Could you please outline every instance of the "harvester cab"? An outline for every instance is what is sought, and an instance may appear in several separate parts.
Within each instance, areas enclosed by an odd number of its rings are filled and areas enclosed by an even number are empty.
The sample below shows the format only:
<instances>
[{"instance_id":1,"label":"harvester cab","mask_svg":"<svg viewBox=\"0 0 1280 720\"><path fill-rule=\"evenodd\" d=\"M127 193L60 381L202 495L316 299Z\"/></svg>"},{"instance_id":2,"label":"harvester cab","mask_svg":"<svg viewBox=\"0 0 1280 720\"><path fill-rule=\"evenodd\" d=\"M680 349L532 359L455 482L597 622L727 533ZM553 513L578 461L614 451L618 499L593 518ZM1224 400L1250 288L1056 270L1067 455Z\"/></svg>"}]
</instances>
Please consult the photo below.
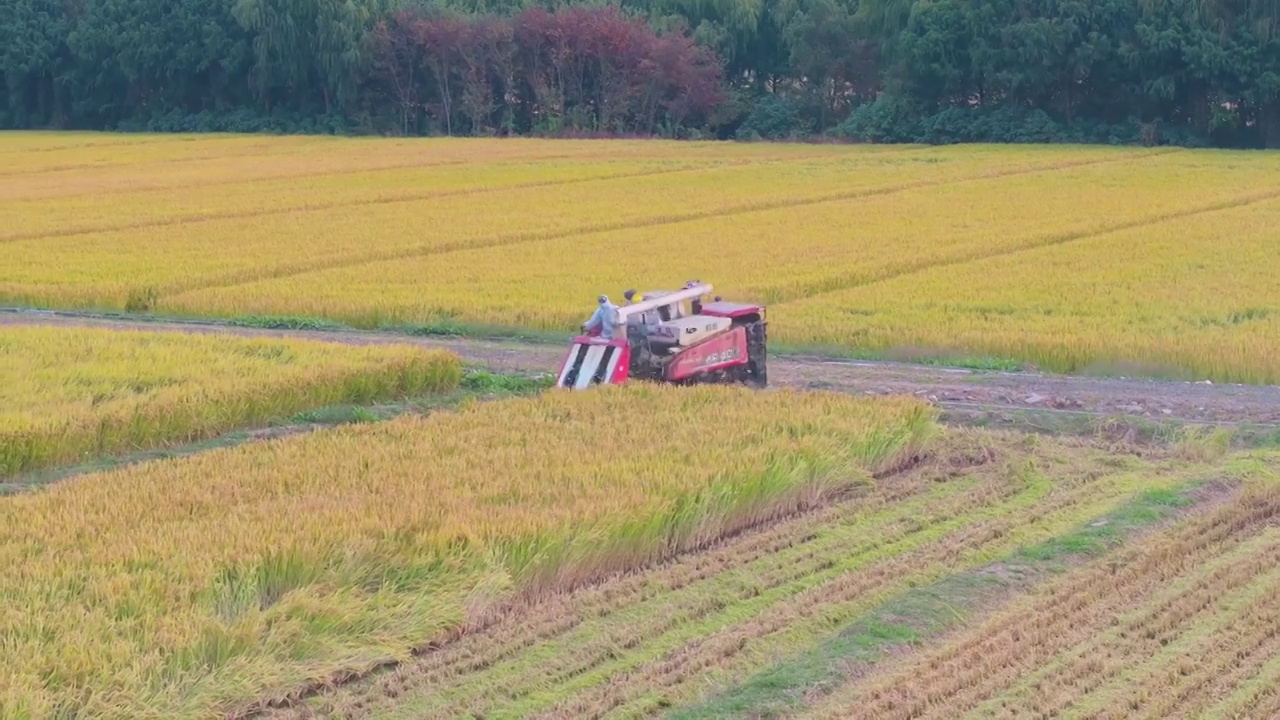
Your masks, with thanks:
<instances>
[{"instance_id":1,"label":"harvester cab","mask_svg":"<svg viewBox=\"0 0 1280 720\"><path fill-rule=\"evenodd\" d=\"M644 293L642 302L618 307L609 333L595 327L590 333L574 337L557 379L557 387L583 389L598 384L621 384L631 379L677 384L714 383L739 383L761 388L767 387L767 336L764 306L727 302L717 297L709 303L703 300L712 293L712 285L693 281L676 291L653 291Z\"/></svg>"}]
</instances>

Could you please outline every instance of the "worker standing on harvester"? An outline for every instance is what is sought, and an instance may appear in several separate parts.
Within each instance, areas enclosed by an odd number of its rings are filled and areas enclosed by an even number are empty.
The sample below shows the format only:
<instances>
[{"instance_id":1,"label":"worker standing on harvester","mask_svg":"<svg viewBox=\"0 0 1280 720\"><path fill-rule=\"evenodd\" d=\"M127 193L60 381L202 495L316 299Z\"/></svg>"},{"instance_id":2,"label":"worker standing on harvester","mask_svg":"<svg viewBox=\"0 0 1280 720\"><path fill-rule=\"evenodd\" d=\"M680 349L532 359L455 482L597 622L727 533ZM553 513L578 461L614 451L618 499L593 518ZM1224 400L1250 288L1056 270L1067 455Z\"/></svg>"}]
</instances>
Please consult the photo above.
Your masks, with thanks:
<instances>
[{"instance_id":1,"label":"worker standing on harvester","mask_svg":"<svg viewBox=\"0 0 1280 720\"><path fill-rule=\"evenodd\" d=\"M588 321L582 325L584 331L590 332L597 327L601 327L601 337L606 340L612 340L617 320L617 306L611 303L606 295L600 295L598 299L599 306Z\"/></svg>"},{"instance_id":2,"label":"worker standing on harvester","mask_svg":"<svg viewBox=\"0 0 1280 720\"><path fill-rule=\"evenodd\" d=\"M659 319L655 311L650 310L639 314L631 316L627 320L628 326L638 328L642 336L648 334L650 328L658 323ZM628 306L637 304L644 301L645 297L633 289L627 289L624 294Z\"/></svg>"}]
</instances>

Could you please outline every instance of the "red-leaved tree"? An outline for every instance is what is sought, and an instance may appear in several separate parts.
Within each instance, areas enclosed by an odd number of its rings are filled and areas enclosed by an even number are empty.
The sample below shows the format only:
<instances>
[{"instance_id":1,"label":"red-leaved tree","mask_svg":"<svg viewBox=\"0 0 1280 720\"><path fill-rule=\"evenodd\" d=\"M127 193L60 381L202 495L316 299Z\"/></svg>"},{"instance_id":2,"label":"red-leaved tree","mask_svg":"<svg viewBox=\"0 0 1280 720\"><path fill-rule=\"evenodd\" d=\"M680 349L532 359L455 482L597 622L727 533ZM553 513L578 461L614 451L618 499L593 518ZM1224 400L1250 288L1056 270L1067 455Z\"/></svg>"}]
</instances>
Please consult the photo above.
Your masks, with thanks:
<instances>
[{"instance_id":1,"label":"red-leaved tree","mask_svg":"<svg viewBox=\"0 0 1280 720\"><path fill-rule=\"evenodd\" d=\"M402 109L404 130L409 132L417 112L424 111L446 133L490 134L495 132L625 134L675 133L688 123L707 117L723 99L720 60L682 33L658 34L644 22L613 7L574 6L551 12L535 7L510 18L489 15L470 18L420 16L405 10L378 26L373 36L374 72L388 100Z\"/></svg>"}]
</instances>

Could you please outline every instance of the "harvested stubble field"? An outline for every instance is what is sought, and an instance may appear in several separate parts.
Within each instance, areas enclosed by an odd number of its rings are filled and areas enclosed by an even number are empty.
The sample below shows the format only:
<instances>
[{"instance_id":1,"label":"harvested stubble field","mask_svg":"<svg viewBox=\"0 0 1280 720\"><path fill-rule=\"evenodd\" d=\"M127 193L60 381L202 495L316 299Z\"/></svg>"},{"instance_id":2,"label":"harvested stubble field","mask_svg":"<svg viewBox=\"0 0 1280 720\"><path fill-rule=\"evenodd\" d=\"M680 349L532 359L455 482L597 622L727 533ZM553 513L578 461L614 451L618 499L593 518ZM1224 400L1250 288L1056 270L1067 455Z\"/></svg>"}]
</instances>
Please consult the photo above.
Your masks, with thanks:
<instances>
[{"instance_id":1,"label":"harvested stubble field","mask_svg":"<svg viewBox=\"0 0 1280 720\"><path fill-rule=\"evenodd\" d=\"M1122 367L1219 381L1280 382L1280 302L1269 232L1280 215L1280 155L1272 153L1052 146L870 147L595 141L47 135L18 133L0 139L6 165L0 181L5 218L0 234L0 303L53 308L146 310L186 316L324 318L362 327L394 325L570 331L589 314L595 295L630 288L663 288L699 276L729 297L767 301L773 309L771 336L783 344L848 353L970 354L1022 361L1059 371Z\"/></svg>"},{"instance_id":2,"label":"harvested stubble field","mask_svg":"<svg viewBox=\"0 0 1280 720\"><path fill-rule=\"evenodd\" d=\"M265 693L283 692L343 668L359 669L392 658L408 659L410 647L500 619L506 604L574 586L606 573L657 561L750 526L819 505L873 483L873 474L895 471L920 453L936 431L933 409L913 399L859 399L836 394L755 393L739 388L629 387L469 404L458 410L328 430L86 475L38 492L0 500L0 700L0 717L216 717Z\"/></svg>"},{"instance_id":3,"label":"harvested stubble field","mask_svg":"<svg viewBox=\"0 0 1280 720\"><path fill-rule=\"evenodd\" d=\"M1177 525L1034 590L985 621L932 648L850 681L805 717L846 718L1015 718L1034 717L1115 718L1280 718L1280 490L1272 484L1251 487L1231 501L1201 517Z\"/></svg>"},{"instance_id":4,"label":"harvested stubble field","mask_svg":"<svg viewBox=\"0 0 1280 720\"><path fill-rule=\"evenodd\" d=\"M824 716L881 718L1040 717L1054 710L1072 716L1169 717L1211 707L1219 718L1275 716L1280 630L1276 562L1280 539L1280 454L1270 450L1226 457L1203 437L1187 437L1178 446L1127 453L1093 442L949 429L919 464L830 506L661 565L523 607L392 668L265 712L274 718L708 718Z\"/></svg>"},{"instance_id":5,"label":"harvested stubble field","mask_svg":"<svg viewBox=\"0 0 1280 720\"><path fill-rule=\"evenodd\" d=\"M0 477L59 464L82 462L118 454L204 440L229 431L283 419L298 412L344 403L368 403L421 394L446 392L457 387L463 371L459 359L452 354L410 346L362 346L301 340L225 338L174 333L122 331L86 328L6 326L0 329Z\"/></svg>"}]
</instances>

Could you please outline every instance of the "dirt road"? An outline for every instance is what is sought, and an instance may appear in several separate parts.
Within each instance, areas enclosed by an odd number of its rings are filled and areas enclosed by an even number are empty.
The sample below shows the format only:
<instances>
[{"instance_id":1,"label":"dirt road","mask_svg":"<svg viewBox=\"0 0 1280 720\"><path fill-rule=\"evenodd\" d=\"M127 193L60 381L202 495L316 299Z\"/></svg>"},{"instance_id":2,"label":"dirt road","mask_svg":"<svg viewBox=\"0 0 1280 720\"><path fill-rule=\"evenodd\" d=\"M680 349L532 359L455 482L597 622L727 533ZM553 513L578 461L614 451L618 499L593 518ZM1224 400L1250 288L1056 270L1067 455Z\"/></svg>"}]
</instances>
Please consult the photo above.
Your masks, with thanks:
<instances>
[{"instance_id":1,"label":"dirt road","mask_svg":"<svg viewBox=\"0 0 1280 720\"><path fill-rule=\"evenodd\" d=\"M776 356L770 358L770 383L774 386L820 389L868 395L911 394L924 397L951 411L997 413L1031 410L1068 417L1141 417L1155 421L1168 420L1221 423L1280 424L1280 387L999 372L965 370L882 361L848 361ZM145 321L39 311L0 311L0 325L25 324L104 327L122 329L156 329L266 337L298 337L350 343L406 343L455 351L465 360L501 372L556 372L564 355L565 346L492 340L413 336L383 332L345 331L273 330L204 323Z\"/></svg>"}]
</instances>

